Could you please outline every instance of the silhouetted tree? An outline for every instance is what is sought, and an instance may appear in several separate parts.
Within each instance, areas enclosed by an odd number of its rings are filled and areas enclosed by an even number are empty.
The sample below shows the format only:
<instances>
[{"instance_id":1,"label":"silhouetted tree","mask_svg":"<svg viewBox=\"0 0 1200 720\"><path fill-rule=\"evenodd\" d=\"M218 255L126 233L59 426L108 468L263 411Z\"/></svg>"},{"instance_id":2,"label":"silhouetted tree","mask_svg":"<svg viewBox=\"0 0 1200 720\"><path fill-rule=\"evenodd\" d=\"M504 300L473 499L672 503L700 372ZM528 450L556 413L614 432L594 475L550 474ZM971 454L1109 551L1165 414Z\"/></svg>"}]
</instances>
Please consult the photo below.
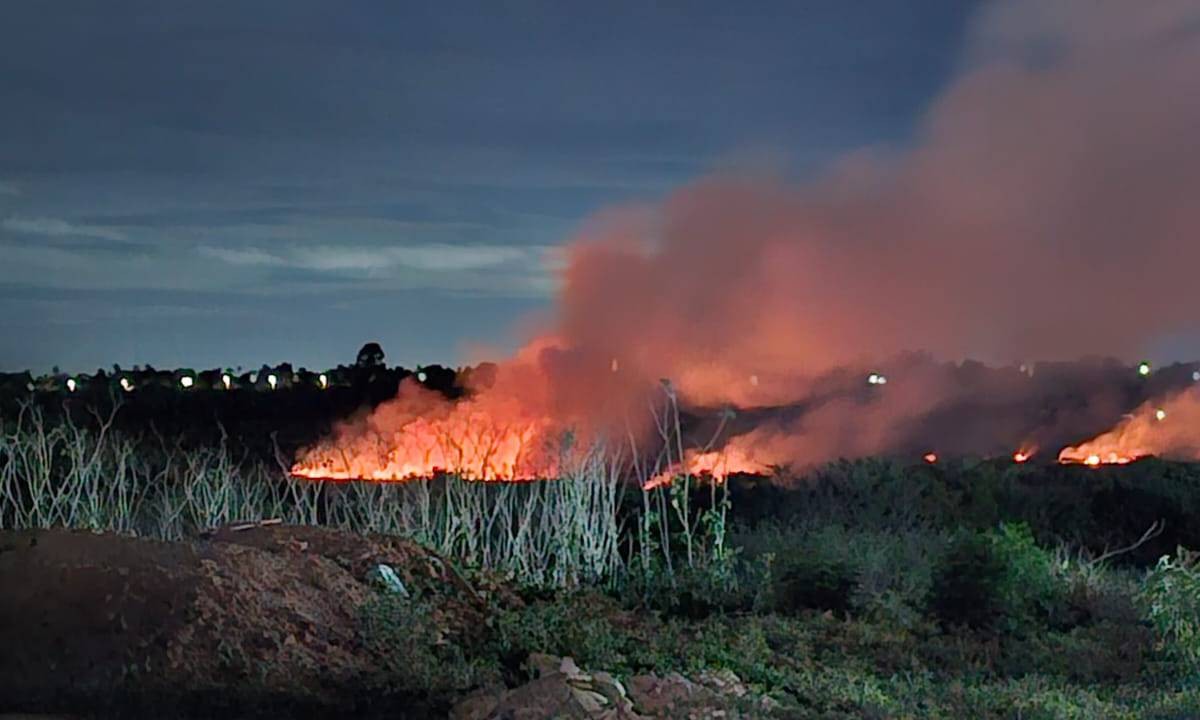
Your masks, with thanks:
<instances>
[{"instance_id":1,"label":"silhouetted tree","mask_svg":"<svg viewBox=\"0 0 1200 720\"><path fill-rule=\"evenodd\" d=\"M379 367L383 365L385 355L380 345L376 342L371 342L364 345L357 354L356 365L359 367Z\"/></svg>"}]
</instances>

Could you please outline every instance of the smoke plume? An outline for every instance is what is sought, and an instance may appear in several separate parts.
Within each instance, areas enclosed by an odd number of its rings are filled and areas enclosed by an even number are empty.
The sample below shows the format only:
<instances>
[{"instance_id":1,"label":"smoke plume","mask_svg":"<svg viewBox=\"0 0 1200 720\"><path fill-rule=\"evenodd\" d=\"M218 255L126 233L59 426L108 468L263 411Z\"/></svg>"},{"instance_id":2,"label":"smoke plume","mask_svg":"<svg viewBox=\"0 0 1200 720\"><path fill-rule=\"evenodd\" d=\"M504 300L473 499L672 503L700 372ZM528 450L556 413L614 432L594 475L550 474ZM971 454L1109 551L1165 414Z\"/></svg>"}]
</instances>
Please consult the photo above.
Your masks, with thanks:
<instances>
[{"instance_id":1,"label":"smoke plume","mask_svg":"<svg viewBox=\"0 0 1200 720\"><path fill-rule=\"evenodd\" d=\"M1200 66L1200 3L1190 0L1131 3L1124 0L1015 0L988 5L971 25L958 72L926 110L913 141L905 148L869 148L851 154L812 181L730 174L702 178L653 205L611 209L599 215L571 242L554 320L537 342L502 368L492 392L523 399L534 414L628 418L665 377L689 404L746 408L808 403L812 411L785 420L771 419L741 438L741 445L763 463L875 453L904 444L906 421L934 416L945 403L962 403L965 390L934 370L892 374L885 389L867 398L848 392L816 398L839 371L858 381L918 350L948 361L971 357L999 364L1096 356L1140 357L1164 339L1200 329L1200 205L1193 196L1200 183L1200 93L1193 91ZM1028 395L1015 371L1007 381L970 386L983 402ZM1000 433L1006 443L1026 432L1015 426ZM1110 419L1120 402L1101 403Z\"/></svg>"}]
</instances>

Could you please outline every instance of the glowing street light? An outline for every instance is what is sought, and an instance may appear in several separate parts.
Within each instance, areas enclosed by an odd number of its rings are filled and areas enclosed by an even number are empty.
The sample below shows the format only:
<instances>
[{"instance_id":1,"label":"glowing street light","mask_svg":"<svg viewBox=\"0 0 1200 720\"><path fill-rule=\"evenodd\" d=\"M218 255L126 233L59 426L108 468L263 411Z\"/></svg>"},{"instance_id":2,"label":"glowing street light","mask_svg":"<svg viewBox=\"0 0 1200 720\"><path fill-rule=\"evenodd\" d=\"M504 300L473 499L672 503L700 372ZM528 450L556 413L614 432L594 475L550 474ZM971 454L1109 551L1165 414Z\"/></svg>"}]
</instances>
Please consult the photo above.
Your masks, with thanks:
<instances>
[{"instance_id":1,"label":"glowing street light","mask_svg":"<svg viewBox=\"0 0 1200 720\"><path fill-rule=\"evenodd\" d=\"M274 373L267 375L267 382L272 390L276 389L278 382L278 378Z\"/></svg>"},{"instance_id":2,"label":"glowing street light","mask_svg":"<svg viewBox=\"0 0 1200 720\"><path fill-rule=\"evenodd\" d=\"M423 371L418 371L417 376L418 382L422 383L426 382L428 378L427 374Z\"/></svg>"},{"instance_id":3,"label":"glowing street light","mask_svg":"<svg viewBox=\"0 0 1200 720\"><path fill-rule=\"evenodd\" d=\"M1150 375L1152 368L1151 364L1147 361L1142 361L1138 366L1138 374L1144 377Z\"/></svg>"},{"instance_id":4,"label":"glowing street light","mask_svg":"<svg viewBox=\"0 0 1200 720\"><path fill-rule=\"evenodd\" d=\"M228 390L231 389L232 380L231 376L227 373L223 373L221 377L221 381L224 389Z\"/></svg>"},{"instance_id":5,"label":"glowing street light","mask_svg":"<svg viewBox=\"0 0 1200 720\"><path fill-rule=\"evenodd\" d=\"M191 376L185 375L180 378L180 385L185 389L191 388L194 384L194 380Z\"/></svg>"},{"instance_id":6,"label":"glowing street light","mask_svg":"<svg viewBox=\"0 0 1200 720\"><path fill-rule=\"evenodd\" d=\"M1165 420L1167 416L1167 412L1163 409L1156 409L1155 416L1156 420L1161 422Z\"/></svg>"},{"instance_id":7,"label":"glowing street light","mask_svg":"<svg viewBox=\"0 0 1200 720\"><path fill-rule=\"evenodd\" d=\"M1192 373L1192 378L1193 382L1200 382L1200 370L1197 370Z\"/></svg>"},{"instance_id":8,"label":"glowing street light","mask_svg":"<svg viewBox=\"0 0 1200 720\"><path fill-rule=\"evenodd\" d=\"M878 373L871 373L867 379L868 384L873 385L886 385L888 381L885 375Z\"/></svg>"},{"instance_id":9,"label":"glowing street light","mask_svg":"<svg viewBox=\"0 0 1200 720\"><path fill-rule=\"evenodd\" d=\"M122 389L126 392L131 392L134 388L131 382L128 377L122 377L120 380L120 385Z\"/></svg>"},{"instance_id":10,"label":"glowing street light","mask_svg":"<svg viewBox=\"0 0 1200 720\"><path fill-rule=\"evenodd\" d=\"M75 392L78 386L76 380L73 378L67 378L66 385L68 392Z\"/></svg>"},{"instance_id":11,"label":"glowing street light","mask_svg":"<svg viewBox=\"0 0 1200 720\"><path fill-rule=\"evenodd\" d=\"M321 389L328 389L328 378L326 374L323 373L318 376L318 383Z\"/></svg>"}]
</instances>

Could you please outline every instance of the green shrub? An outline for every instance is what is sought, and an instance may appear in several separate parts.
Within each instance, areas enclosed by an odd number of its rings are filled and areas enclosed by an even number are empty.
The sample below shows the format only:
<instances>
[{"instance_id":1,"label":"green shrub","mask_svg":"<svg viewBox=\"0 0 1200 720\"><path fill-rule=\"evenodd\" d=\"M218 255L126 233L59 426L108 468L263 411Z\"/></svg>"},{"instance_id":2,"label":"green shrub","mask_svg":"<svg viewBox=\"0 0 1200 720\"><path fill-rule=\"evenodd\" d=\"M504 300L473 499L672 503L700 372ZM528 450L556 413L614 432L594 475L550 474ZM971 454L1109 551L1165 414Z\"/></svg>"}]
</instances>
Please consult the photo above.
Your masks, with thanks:
<instances>
[{"instance_id":1,"label":"green shrub","mask_svg":"<svg viewBox=\"0 0 1200 720\"><path fill-rule=\"evenodd\" d=\"M1005 568L993 550L991 543L986 536L971 532L963 532L953 540L942 563L935 572L932 584L929 609L937 619L948 625L964 625L976 628L991 628L1003 614L1000 589L1004 581Z\"/></svg>"},{"instance_id":2,"label":"green shrub","mask_svg":"<svg viewBox=\"0 0 1200 720\"><path fill-rule=\"evenodd\" d=\"M1200 554L1179 547L1174 558L1163 556L1146 578L1138 599L1157 634L1159 647L1166 657L1180 664L1182 671L1193 676L1200 676Z\"/></svg>"},{"instance_id":3,"label":"green shrub","mask_svg":"<svg viewBox=\"0 0 1200 720\"><path fill-rule=\"evenodd\" d=\"M378 660L380 691L405 695L435 696L451 694L480 684L497 673L497 666L448 632L434 603L428 600L383 592L360 608L360 633L364 647Z\"/></svg>"},{"instance_id":4,"label":"green shrub","mask_svg":"<svg viewBox=\"0 0 1200 720\"><path fill-rule=\"evenodd\" d=\"M962 624L975 628L1022 633L1061 616L1065 607L1067 586L1057 572L1053 555L1036 545L1029 527L1023 524L1001 524L997 530L981 533L962 532L952 543L934 579L930 607L936 618L950 625Z\"/></svg>"},{"instance_id":5,"label":"green shrub","mask_svg":"<svg viewBox=\"0 0 1200 720\"><path fill-rule=\"evenodd\" d=\"M792 613L805 609L830 610L843 613L848 610L855 583L854 569L845 561L839 558L816 554L808 555L798 553L777 563L776 573L772 581L771 606L779 612Z\"/></svg>"},{"instance_id":6,"label":"green shrub","mask_svg":"<svg viewBox=\"0 0 1200 720\"><path fill-rule=\"evenodd\" d=\"M1008 621L1010 630L1019 631L1037 623L1056 620L1064 610L1067 591L1067 586L1057 571L1053 554L1037 545L1028 524L1001 524L998 529L987 534L993 551L1004 569L1000 586L1000 602Z\"/></svg>"},{"instance_id":7,"label":"green shrub","mask_svg":"<svg viewBox=\"0 0 1200 720\"><path fill-rule=\"evenodd\" d=\"M621 611L611 599L596 593L559 594L545 601L533 602L523 607L500 611L490 620L493 631L493 650L507 669L514 670L533 652L573 657L582 667L613 669L624 666L627 649L636 639L611 619Z\"/></svg>"}]
</instances>

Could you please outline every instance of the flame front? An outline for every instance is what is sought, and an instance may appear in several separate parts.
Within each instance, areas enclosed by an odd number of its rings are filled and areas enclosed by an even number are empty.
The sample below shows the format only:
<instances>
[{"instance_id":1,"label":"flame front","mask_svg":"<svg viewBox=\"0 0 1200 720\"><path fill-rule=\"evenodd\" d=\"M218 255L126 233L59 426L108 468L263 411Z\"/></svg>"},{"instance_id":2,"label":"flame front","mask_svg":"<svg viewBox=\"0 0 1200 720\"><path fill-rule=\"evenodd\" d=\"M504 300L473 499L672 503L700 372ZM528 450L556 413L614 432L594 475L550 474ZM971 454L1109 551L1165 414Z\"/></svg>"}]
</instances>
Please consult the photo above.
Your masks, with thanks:
<instances>
[{"instance_id":1,"label":"flame front","mask_svg":"<svg viewBox=\"0 0 1200 720\"><path fill-rule=\"evenodd\" d=\"M1063 449L1059 455L1059 463L1082 464L1092 467L1103 465L1124 465L1148 456L1168 456L1191 460L1200 459L1200 393L1193 389L1187 389L1161 402L1145 404L1111 430L1085 443Z\"/></svg>"},{"instance_id":2,"label":"flame front","mask_svg":"<svg viewBox=\"0 0 1200 720\"><path fill-rule=\"evenodd\" d=\"M336 428L334 434L304 451L291 470L293 475L310 479L396 481L430 477L449 472L465 479L481 481L529 481L558 475L558 442L564 429L548 418L531 416L525 408L497 401L495 395L489 400L465 400L453 404L416 385L404 384L398 397L381 406L368 416Z\"/></svg>"},{"instance_id":3,"label":"flame front","mask_svg":"<svg viewBox=\"0 0 1200 720\"><path fill-rule=\"evenodd\" d=\"M643 485L643 490L649 490L671 483L675 477L686 474L711 476L716 482L722 482L731 475L742 473L749 474L763 473L768 469L764 464L756 460L752 451L738 443L737 438L724 448L707 452L685 451L683 464L677 464L653 477Z\"/></svg>"}]
</instances>

